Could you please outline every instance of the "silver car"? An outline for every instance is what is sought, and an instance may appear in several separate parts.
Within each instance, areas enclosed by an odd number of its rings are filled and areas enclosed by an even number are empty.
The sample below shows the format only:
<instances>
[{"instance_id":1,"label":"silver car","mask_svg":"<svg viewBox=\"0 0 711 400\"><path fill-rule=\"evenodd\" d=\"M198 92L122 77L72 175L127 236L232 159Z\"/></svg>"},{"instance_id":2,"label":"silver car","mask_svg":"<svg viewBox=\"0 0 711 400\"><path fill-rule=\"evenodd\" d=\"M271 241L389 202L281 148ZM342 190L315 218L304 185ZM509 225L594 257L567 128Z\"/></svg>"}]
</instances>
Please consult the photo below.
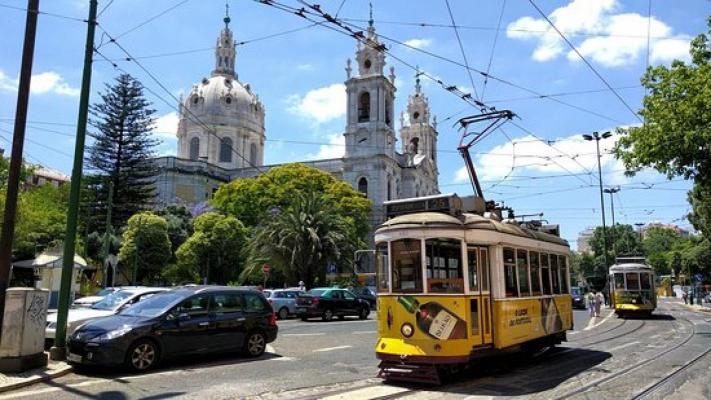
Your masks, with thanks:
<instances>
[{"instance_id":1,"label":"silver car","mask_svg":"<svg viewBox=\"0 0 711 400\"><path fill-rule=\"evenodd\" d=\"M279 319L286 319L290 315L296 315L296 299L299 294L305 293L297 288L292 288L290 289L273 289L263 290L264 295L272 306L273 309Z\"/></svg>"}]
</instances>

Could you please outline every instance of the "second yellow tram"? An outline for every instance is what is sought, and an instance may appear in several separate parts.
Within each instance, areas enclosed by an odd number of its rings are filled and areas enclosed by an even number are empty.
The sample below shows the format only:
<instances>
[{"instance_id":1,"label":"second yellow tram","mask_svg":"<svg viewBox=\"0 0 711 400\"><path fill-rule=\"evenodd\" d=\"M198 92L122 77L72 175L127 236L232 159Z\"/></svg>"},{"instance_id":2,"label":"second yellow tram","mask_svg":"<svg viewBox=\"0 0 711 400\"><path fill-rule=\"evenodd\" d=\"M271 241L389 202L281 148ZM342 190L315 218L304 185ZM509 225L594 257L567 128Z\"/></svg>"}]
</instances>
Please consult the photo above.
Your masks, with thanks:
<instances>
[{"instance_id":1,"label":"second yellow tram","mask_svg":"<svg viewBox=\"0 0 711 400\"><path fill-rule=\"evenodd\" d=\"M461 211L461 200L455 195L439 195L421 198L400 200L386 203L387 211L400 215L386 221L376 230L376 281L378 293L378 338L375 350L380 362L380 376L387 379L438 383L440 372L459 368L477 358L496 354L508 350L535 349L556 344L566 339L566 330L572 329L572 301L570 290L568 243L555 234L556 229L532 225L527 227L512 220L503 220L494 213L470 213Z\"/></svg>"}]
</instances>

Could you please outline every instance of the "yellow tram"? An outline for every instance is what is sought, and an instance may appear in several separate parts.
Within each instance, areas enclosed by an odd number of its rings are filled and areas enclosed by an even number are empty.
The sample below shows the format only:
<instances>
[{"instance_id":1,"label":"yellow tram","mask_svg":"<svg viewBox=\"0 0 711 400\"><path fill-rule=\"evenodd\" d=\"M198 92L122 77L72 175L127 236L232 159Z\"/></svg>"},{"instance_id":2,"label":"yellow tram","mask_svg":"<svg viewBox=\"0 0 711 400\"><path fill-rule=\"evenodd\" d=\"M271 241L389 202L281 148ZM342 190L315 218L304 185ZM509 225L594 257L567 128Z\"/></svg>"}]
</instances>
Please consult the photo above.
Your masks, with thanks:
<instances>
[{"instance_id":1,"label":"yellow tram","mask_svg":"<svg viewBox=\"0 0 711 400\"><path fill-rule=\"evenodd\" d=\"M378 338L375 350L380 363L380 376L386 379L439 383L439 372L456 369L478 358L512 350L537 349L566 341L566 330L572 329L572 300L570 293L568 242L558 236L558 226L520 223L512 219L501 219L501 211L485 207L481 198L460 199L457 195L438 195L385 202L386 212L390 218L375 231L376 257L376 281L378 293ZM462 200L470 200L470 208L462 207Z\"/></svg>"},{"instance_id":2,"label":"yellow tram","mask_svg":"<svg viewBox=\"0 0 711 400\"><path fill-rule=\"evenodd\" d=\"M611 299L615 312L618 316L622 316L633 314L650 316L656 307L655 275L652 267L646 264L644 258L622 258L618 257L615 265L611 266L609 270L609 280L611 284Z\"/></svg>"}]
</instances>

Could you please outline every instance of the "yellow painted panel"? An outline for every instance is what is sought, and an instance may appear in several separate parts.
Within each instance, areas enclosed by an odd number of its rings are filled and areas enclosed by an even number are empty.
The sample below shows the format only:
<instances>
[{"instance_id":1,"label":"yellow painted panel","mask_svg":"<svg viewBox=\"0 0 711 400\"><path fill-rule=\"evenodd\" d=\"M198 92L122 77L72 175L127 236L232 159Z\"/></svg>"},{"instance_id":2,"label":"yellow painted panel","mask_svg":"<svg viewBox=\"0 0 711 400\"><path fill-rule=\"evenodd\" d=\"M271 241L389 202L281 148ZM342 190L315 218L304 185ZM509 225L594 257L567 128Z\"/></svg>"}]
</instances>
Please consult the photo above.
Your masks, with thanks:
<instances>
[{"instance_id":1,"label":"yellow painted panel","mask_svg":"<svg viewBox=\"0 0 711 400\"><path fill-rule=\"evenodd\" d=\"M495 348L503 348L566 330L572 329L572 305L570 295L560 295L560 296L529 299L494 300L495 342Z\"/></svg>"}]
</instances>

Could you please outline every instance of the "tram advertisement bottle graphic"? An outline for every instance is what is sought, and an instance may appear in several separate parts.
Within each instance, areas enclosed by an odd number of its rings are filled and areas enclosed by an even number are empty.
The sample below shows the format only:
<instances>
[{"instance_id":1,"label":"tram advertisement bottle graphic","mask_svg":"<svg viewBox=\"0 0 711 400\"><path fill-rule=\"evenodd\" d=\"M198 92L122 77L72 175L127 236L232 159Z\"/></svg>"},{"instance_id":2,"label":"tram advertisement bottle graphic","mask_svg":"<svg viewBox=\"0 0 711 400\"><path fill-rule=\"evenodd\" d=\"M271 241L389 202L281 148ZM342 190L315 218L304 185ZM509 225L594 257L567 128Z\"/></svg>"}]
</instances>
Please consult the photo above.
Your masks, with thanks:
<instances>
[{"instance_id":1,"label":"tram advertisement bottle graphic","mask_svg":"<svg viewBox=\"0 0 711 400\"><path fill-rule=\"evenodd\" d=\"M453 339L462 339L467 338L466 322L460 318L455 314L437 302L432 301L421 305L418 300L411 296L398 296L398 302L409 312L415 314L417 325L424 333L436 339L444 340Z\"/></svg>"}]
</instances>

